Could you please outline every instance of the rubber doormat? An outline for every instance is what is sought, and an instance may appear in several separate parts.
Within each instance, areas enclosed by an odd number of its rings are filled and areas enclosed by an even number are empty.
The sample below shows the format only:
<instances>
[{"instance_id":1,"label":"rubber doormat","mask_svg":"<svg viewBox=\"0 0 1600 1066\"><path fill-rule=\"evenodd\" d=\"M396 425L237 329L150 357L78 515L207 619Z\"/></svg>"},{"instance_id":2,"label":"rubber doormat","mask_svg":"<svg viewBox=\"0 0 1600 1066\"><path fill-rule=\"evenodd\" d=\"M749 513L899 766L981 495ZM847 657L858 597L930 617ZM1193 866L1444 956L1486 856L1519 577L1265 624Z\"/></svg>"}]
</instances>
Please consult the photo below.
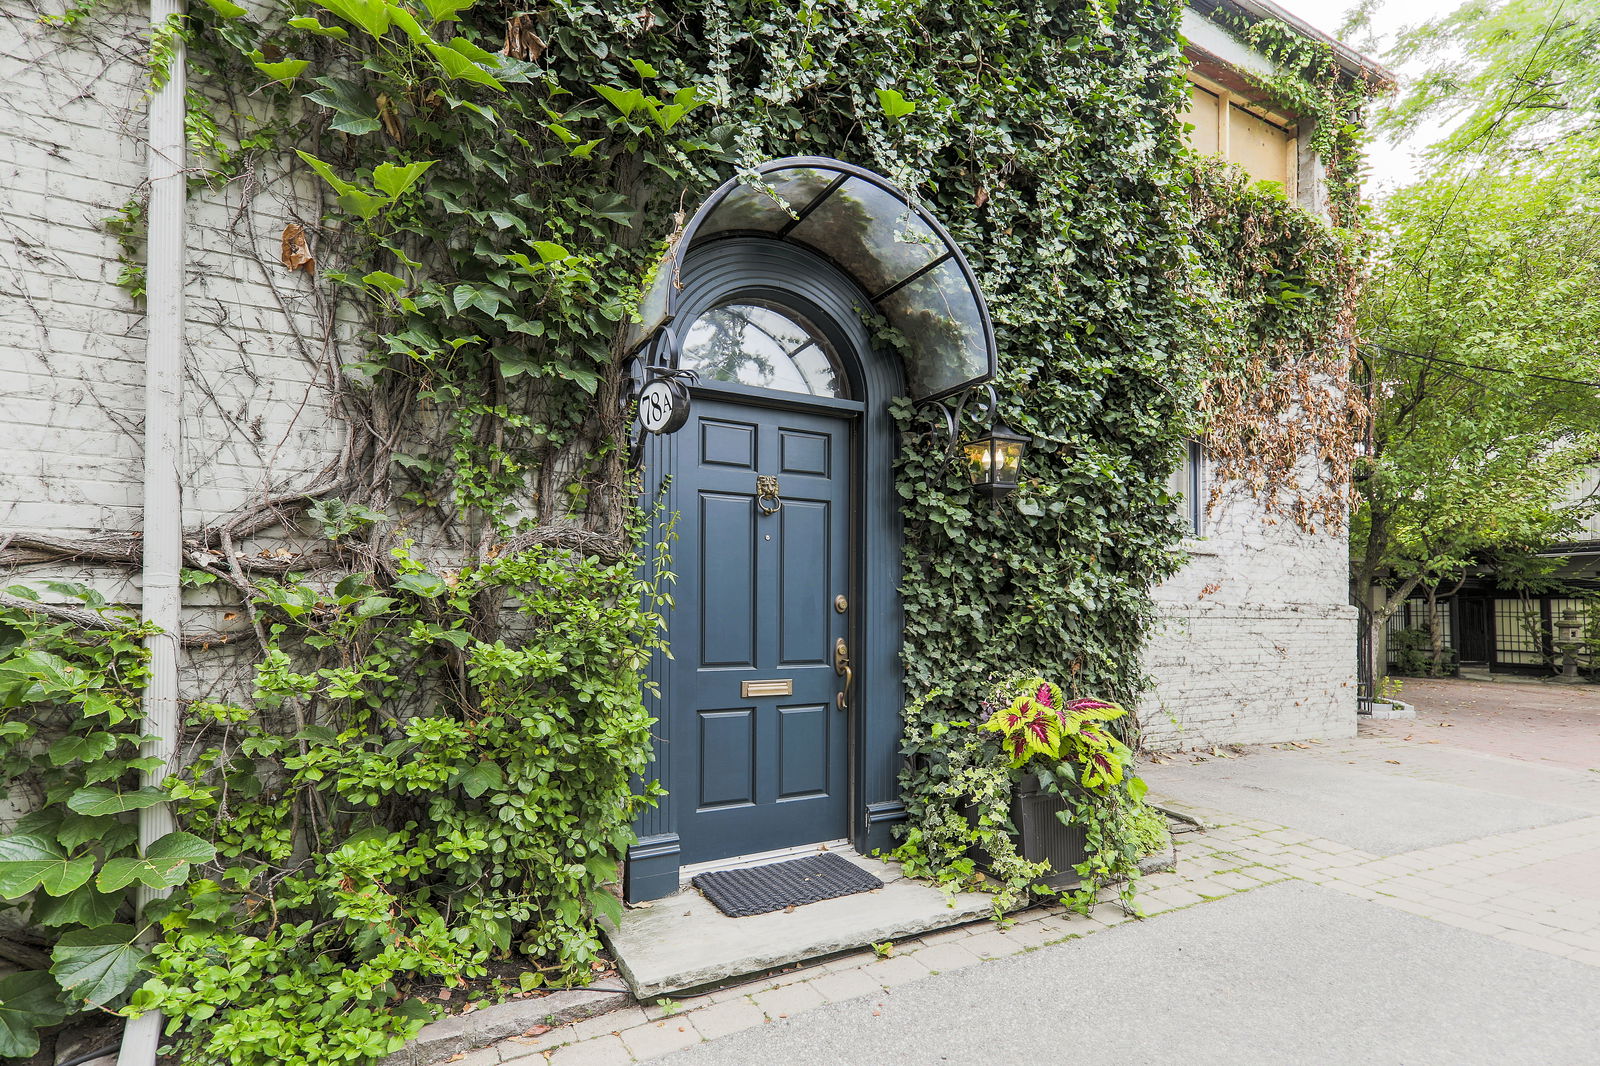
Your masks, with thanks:
<instances>
[{"instance_id":1,"label":"rubber doormat","mask_svg":"<svg viewBox=\"0 0 1600 1066\"><path fill-rule=\"evenodd\" d=\"M840 856L830 852L753 867L709 872L696 875L691 881L721 912L731 917L749 916L877 889L884 886L879 879Z\"/></svg>"}]
</instances>

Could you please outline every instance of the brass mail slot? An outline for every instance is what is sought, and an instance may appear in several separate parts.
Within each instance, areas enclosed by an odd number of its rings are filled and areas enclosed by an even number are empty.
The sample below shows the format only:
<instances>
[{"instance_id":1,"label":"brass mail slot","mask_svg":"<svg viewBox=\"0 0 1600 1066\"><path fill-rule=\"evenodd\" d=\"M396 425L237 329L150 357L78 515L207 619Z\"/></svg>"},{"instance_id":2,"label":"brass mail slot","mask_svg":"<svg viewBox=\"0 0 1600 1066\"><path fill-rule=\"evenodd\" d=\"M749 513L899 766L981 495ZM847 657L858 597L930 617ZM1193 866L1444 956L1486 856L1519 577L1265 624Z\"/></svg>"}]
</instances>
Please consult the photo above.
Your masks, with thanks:
<instances>
[{"instance_id":1,"label":"brass mail slot","mask_svg":"<svg viewBox=\"0 0 1600 1066\"><path fill-rule=\"evenodd\" d=\"M793 694L793 678L746 681L741 683L741 697L746 698L768 696L787 696Z\"/></svg>"}]
</instances>

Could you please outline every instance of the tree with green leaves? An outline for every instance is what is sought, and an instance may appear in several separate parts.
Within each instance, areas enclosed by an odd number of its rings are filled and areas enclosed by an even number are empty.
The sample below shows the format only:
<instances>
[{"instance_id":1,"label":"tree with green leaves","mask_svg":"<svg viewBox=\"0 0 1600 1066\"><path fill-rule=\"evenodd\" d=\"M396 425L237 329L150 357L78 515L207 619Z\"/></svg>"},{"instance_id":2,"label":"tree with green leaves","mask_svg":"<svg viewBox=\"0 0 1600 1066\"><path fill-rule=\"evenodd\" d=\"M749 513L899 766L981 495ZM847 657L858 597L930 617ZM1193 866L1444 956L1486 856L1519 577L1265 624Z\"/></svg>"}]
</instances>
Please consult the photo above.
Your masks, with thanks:
<instances>
[{"instance_id":1,"label":"tree with green leaves","mask_svg":"<svg viewBox=\"0 0 1600 1066\"><path fill-rule=\"evenodd\" d=\"M1363 359L1370 378L1373 428L1359 483L1361 503L1352 526L1352 579L1358 596L1367 597L1379 581L1392 585L1387 603L1371 603L1371 625L1380 627L1411 592L1421 589L1431 605L1434 673L1444 660L1437 602L1490 555L1534 551L1562 537L1592 505L1573 499L1575 485L1600 458L1600 366L1600 227L1593 209L1600 182L1577 180L1564 170L1502 165L1449 170L1393 195L1380 212L1381 249L1362 306Z\"/></svg>"},{"instance_id":2,"label":"tree with green leaves","mask_svg":"<svg viewBox=\"0 0 1600 1066\"><path fill-rule=\"evenodd\" d=\"M1600 2L1591 0L1471 0L1452 12L1407 31L1385 58L1395 65L1422 63L1426 69L1387 107L1379 128L1403 137L1430 120L1454 120L1457 124L1435 150L1436 157L1537 156L1557 151L1577 161L1592 159L1600 148Z\"/></svg>"}]
</instances>

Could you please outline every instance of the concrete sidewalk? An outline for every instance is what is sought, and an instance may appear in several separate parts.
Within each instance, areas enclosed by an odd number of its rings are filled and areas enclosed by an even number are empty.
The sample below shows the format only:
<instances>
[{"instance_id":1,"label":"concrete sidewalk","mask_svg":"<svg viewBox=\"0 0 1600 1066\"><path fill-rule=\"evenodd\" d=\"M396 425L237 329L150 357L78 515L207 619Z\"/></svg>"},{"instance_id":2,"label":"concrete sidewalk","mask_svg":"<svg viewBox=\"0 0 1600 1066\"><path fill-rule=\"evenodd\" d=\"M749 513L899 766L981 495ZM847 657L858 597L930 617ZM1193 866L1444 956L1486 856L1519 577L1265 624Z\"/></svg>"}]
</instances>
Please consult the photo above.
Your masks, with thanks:
<instances>
[{"instance_id":1,"label":"concrete sidewalk","mask_svg":"<svg viewBox=\"0 0 1600 1066\"><path fill-rule=\"evenodd\" d=\"M470 1054L461 1065L590 1066L644 1062L818 1066L826 1064L1118 1061L1133 1063L1600 1063L1600 1029L1592 1017L1600 996L1600 773L1517 755L1549 749L1533 725L1492 726L1506 742L1500 755L1447 743L1454 729L1410 722L1396 734L1367 726L1355 740L1258 748L1241 757L1179 756L1143 768L1156 796L1203 816L1214 828L1178 837L1178 871L1145 878L1139 900L1150 918L1133 922L1107 902L1089 918L1038 908L1004 930L986 921L900 943L888 959L861 952L690 1000L639 1006Z\"/></svg>"},{"instance_id":2,"label":"concrete sidewalk","mask_svg":"<svg viewBox=\"0 0 1600 1066\"><path fill-rule=\"evenodd\" d=\"M1299 881L1287 881L1169 916L830 1007L661 1059L676 1066L823 1066L1083 1062L1236 1066L1241 1063L1473 1063L1539 1066L1600 1061L1600 1035L1590 1009L1600 998L1600 969L1541 955Z\"/></svg>"}]
</instances>

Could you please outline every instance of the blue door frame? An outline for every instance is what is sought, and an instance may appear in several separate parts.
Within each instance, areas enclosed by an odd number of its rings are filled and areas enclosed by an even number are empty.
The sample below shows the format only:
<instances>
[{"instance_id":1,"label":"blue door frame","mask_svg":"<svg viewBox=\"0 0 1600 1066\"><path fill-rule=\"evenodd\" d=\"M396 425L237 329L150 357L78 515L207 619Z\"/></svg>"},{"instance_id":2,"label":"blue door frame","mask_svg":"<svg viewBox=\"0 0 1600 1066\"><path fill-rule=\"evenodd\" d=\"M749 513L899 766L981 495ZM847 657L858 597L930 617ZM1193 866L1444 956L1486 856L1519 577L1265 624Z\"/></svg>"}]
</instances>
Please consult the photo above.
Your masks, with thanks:
<instances>
[{"instance_id":1,"label":"blue door frame","mask_svg":"<svg viewBox=\"0 0 1600 1066\"><path fill-rule=\"evenodd\" d=\"M905 390L899 360L875 346L858 309L869 305L853 281L824 260L795 247L767 240L736 237L708 241L692 250L683 267L678 325L685 327L712 307L742 299L769 301L795 309L825 333L842 359L852 401L844 401L706 382L694 390L694 404L703 412L748 411L747 422L792 422L818 434L828 424L850 429L837 435L849 477L841 524L847 540L841 563L847 575L849 608L836 622L850 649L856 676L848 710L831 711L830 727L842 727L847 781L843 794L842 832L859 850L893 847L892 827L905 817L898 784L903 687L900 654L903 626L899 591L903 538L892 468L898 436L887 404ZM626 855L625 894L630 902L660 898L678 891L681 864L766 850L747 827L729 835L722 846L684 839L710 807L696 777L703 743L693 709L675 705L684 689L678 660L657 655L647 671L659 695L649 701L655 718L652 775L668 790L658 806L642 814L635 826L638 839ZM668 511L682 508L699 489L687 462L699 420L694 414L678 434L649 437L645 446L643 497L648 506L662 501ZM679 538L672 546L674 559L698 558L701 546ZM831 839L841 834L825 814L814 839ZM676 615L669 619L668 640L685 624L698 624ZM673 745L695 745L696 754L680 754Z\"/></svg>"}]
</instances>

